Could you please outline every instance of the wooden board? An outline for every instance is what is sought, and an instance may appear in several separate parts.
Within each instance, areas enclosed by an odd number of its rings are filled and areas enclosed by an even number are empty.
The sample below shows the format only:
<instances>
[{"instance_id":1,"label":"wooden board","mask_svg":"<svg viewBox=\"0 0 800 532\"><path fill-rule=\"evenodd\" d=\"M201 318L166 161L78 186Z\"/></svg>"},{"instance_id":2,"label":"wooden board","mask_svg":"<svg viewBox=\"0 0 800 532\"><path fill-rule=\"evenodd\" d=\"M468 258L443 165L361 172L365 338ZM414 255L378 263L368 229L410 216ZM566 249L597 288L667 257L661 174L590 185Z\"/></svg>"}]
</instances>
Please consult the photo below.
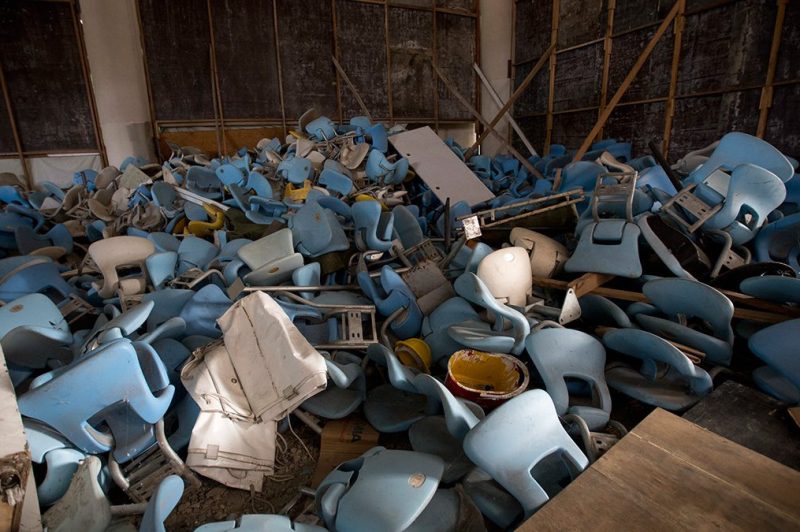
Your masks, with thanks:
<instances>
[{"instance_id":1,"label":"wooden board","mask_svg":"<svg viewBox=\"0 0 800 532\"><path fill-rule=\"evenodd\" d=\"M213 87L211 81L210 42L207 5L206 0L171 0L167 3L160 0L139 0L146 59L156 120L214 119Z\"/></svg>"},{"instance_id":2,"label":"wooden board","mask_svg":"<svg viewBox=\"0 0 800 532\"><path fill-rule=\"evenodd\" d=\"M800 446L797 441L800 436L800 428L796 427L787 412L785 406L778 401L754 389L728 380L686 412L682 417L687 420L794 469L800 470Z\"/></svg>"},{"instance_id":3,"label":"wooden board","mask_svg":"<svg viewBox=\"0 0 800 532\"><path fill-rule=\"evenodd\" d=\"M408 159L411 166L420 178L428 184L432 191L443 204L449 198L452 205L463 200L472 206L496 197L455 154L443 142L430 127L424 127L389 136L389 140L399 153Z\"/></svg>"},{"instance_id":4,"label":"wooden board","mask_svg":"<svg viewBox=\"0 0 800 532\"><path fill-rule=\"evenodd\" d=\"M311 487L317 487L327 474L337 467L341 463L358 457L368 450L377 445L380 434L363 419L353 416L344 419L329 421L324 427L321 435L320 454L311 482Z\"/></svg>"},{"instance_id":5,"label":"wooden board","mask_svg":"<svg viewBox=\"0 0 800 532\"><path fill-rule=\"evenodd\" d=\"M614 447L528 520L519 527L518 531L565 530L796 530L800 525L800 473L665 411L657 409Z\"/></svg>"},{"instance_id":6,"label":"wooden board","mask_svg":"<svg viewBox=\"0 0 800 532\"><path fill-rule=\"evenodd\" d=\"M79 46L74 27L70 4L62 2L33 2L18 0L10 0L0 3L0 59L7 83L24 151L85 150L97 148L87 91L82 69Z\"/></svg>"}]
</instances>

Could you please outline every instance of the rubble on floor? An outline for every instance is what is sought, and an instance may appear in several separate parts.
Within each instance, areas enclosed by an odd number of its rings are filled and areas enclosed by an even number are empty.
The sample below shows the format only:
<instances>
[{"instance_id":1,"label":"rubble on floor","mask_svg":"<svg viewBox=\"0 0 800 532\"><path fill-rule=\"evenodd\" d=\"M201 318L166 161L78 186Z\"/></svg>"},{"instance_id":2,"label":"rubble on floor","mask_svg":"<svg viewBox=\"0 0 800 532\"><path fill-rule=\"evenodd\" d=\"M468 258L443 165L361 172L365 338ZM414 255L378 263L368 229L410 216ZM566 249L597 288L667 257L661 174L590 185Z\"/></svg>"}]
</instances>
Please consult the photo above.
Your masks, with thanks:
<instances>
[{"instance_id":1,"label":"rubble on floor","mask_svg":"<svg viewBox=\"0 0 800 532\"><path fill-rule=\"evenodd\" d=\"M407 131L357 117L340 125L311 109L285 139L265 139L230 156L211 158L196 148L178 145L161 165L130 157L118 167L77 172L68 190L49 182L29 191L16 175L2 174L0 189L0 344L19 400L46 525L53 530L132 529L129 514L141 514L139 529L254 530L476 530L512 528L536 511L621 438L639 413L655 406L682 413L710 393L720 376L745 381L789 405L800 403L800 370L793 346L800 342L800 188L796 163L762 140L736 131L668 167L659 154L634 156L629 142L599 140L581 160L560 144L525 163L507 155L463 157L468 150L426 128Z\"/></svg>"}]
</instances>

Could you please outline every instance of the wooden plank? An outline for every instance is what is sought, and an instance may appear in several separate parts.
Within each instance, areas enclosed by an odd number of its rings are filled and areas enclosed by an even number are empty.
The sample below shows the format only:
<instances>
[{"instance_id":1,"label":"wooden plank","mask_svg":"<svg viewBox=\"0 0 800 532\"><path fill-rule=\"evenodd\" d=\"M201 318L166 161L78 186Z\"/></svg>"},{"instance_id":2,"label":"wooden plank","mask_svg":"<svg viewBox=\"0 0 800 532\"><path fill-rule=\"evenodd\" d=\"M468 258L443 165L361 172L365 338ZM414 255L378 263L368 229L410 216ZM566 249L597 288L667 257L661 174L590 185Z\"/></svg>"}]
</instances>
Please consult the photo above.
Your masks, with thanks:
<instances>
[{"instance_id":1,"label":"wooden plank","mask_svg":"<svg viewBox=\"0 0 800 532\"><path fill-rule=\"evenodd\" d=\"M606 25L606 29L603 43L604 51L601 85L601 90L599 111L601 113L606 104L608 88L609 72L611 60L613 42L612 37L613 33L614 17L616 5L616 0L608 0ZM603 134L602 128L599 134L602 138Z\"/></svg>"},{"instance_id":2,"label":"wooden plank","mask_svg":"<svg viewBox=\"0 0 800 532\"><path fill-rule=\"evenodd\" d=\"M528 532L535 530L686 530L690 529L709 530L791 530L800 527L800 507L798 503L799 473L665 411L656 408L647 418L517 530Z\"/></svg>"},{"instance_id":3,"label":"wooden plank","mask_svg":"<svg viewBox=\"0 0 800 532\"><path fill-rule=\"evenodd\" d=\"M433 65L435 72L448 89L465 108L485 127L487 131L495 135L506 149L524 166L529 173L540 179L544 179L544 177L519 151L515 149L509 140L504 137L489 124L486 121L477 109L457 90L455 86L436 65Z\"/></svg>"},{"instance_id":4,"label":"wooden plank","mask_svg":"<svg viewBox=\"0 0 800 532\"><path fill-rule=\"evenodd\" d=\"M662 22L652 38L639 57L608 104L603 111L589 134L585 139L575 155L574 161L580 160L586 153L597 135L642 67L665 32L677 15L679 7L680 0L677 0L667 16Z\"/></svg>"},{"instance_id":5,"label":"wooden plank","mask_svg":"<svg viewBox=\"0 0 800 532\"><path fill-rule=\"evenodd\" d=\"M773 87L772 87L775 77L777 60L781 42L781 39L788 0L777 0L778 10L776 16L775 24L768 63L768 69L765 84L762 90L762 96L759 108L760 108L759 118L756 135L763 139L766 129L769 112L772 105Z\"/></svg>"},{"instance_id":6,"label":"wooden plank","mask_svg":"<svg viewBox=\"0 0 800 532\"><path fill-rule=\"evenodd\" d=\"M593 291L599 287L615 278L614 275L595 273L585 273L576 279L569 282L567 286L573 289L575 296L579 298Z\"/></svg>"},{"instance_id":7,"label":"wooden plank","mask_svg":"<svg viewBox=\"0 0 800 532\"><path fill-rule=\"evenodd\" d=\"M331 58L338 73L345 82L359 106L361 110L371 123L372 117L361 96L358 91L341 66L335 56L332 56Z\"/></svg>"},{"instance_id":8,"label":"wooden plank","mask_svg":"<svg viewBox=\"0 0 800 532\"><path fill-rule=\"evenodd\" d=\"M669 149L669 143L672 131L673 118L675 107L675 98L677 87L678 72L679 66L683 31L685 23L685 0L678 0L679 6L679 11L676 17L674 32L673 52L671 69L669 90L664 121L664 131L662 143L662 153L665 159L668 155Z\"/></svg>"},{"instance_id":9,"label":"wooden plank","mask_svg":"<svg viewBox=\"0 0 800 532\"><path fill-rule=\"evenodd\" d=\"M765 504L773 507L793 520L795 528L800 525L800 472L782 465L775 461L666 411L657 409L636 427L634 432L643 439L669 449L672 456L690 463L715 478L728 484L734 490L750 493Z\"/></svg>"},{"instance_id":10,"label":"wooden plank","mask_svg":"<svg viewBox=\"0 0 800 532\"><path fill-rule=\"evenodd\" d=\"M546 128L545 145L543 151L543 155L547 155L551 143L554 120L555 88L556 69L557 57L555 52L558 36L558 30L560 10L560 0L552 0L551 17L551 29L550 42L552 47L550 52L549 65L548 94L546 117Z\"/></svg>"},{"instance_id":11,"label":"wooden plank","mask_svg":"<svg viewBox=\"0 0 800 532\"><path fill-rule=\"evenodd\" d=\"M797 431L784 404L778 400L750 387L728 380L688 410L682 417L702 427L789 467L800 470L800 448L797 444Z\"/></svg>"},{"instance_id":12,"label":"wooden plank","mask_svg":"<svg viewBox=\"0 0 800 532\"><path fill-rule=\"evenodd\" d=\"M511 96L490 122L486 130L480 135L472 146L465 154L465 159L469 159L474 154L478 147L502 118L508 110L512 107L514 103L526 89L535 76L544 65L551 53L556 47L554 42L539 59L532 69L520 85L515 90Z\"/></svg>"},{"instance_id":13,"label":"wooden plank","mask_svg":"<svg viewBox=\"0 0 800 532\"><path fill-rule=\"evenodd\" d=\"M793 318L794 311L787 307L781 307L782 313L769 312L760 310L747 309L735 306L733 317L737 318L766 323L778 323ZM649 302L646 296L642 293L599 286L591 292L597 295L619 300L635 302ZM545 278L533 277L533 285L545 288L552 288L566 291L570 286L570 282ZM726 295L726 290L721 292Z\"/></svg>"},{"instance_id":14,"label":"wooden plank","mask_svg":"<svg viewBox=\"0 0 800 532\"><path fill-rule=\"evenodd\" d=\"M452 204L463 200L471 206L492 199L494 195L475 175L444 143L431 128L427 126L390 136L389 140L402 156L406 157L418 176L429 185L432 191L443 204L450 198Z\"/></svg>"}]
</instances>

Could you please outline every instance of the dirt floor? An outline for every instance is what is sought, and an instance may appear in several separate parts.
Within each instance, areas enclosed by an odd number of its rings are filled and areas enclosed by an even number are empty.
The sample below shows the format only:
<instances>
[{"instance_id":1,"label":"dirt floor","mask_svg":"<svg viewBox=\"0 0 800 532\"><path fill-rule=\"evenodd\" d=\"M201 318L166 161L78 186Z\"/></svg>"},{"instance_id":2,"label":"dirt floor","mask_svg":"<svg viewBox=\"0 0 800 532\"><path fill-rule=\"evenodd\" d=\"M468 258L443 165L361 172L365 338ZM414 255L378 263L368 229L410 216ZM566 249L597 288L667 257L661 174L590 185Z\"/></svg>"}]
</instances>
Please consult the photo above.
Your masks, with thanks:
<instances>
[{"instance_id":1,"label":"dirt floor","mask_svg":"<svg viewBox=\"0 0 800 532\"><path fill-rule=\"evenodd\" d=\"M168 531L190 531L205 523L237 519L241 514L268 513L280 513L299 493L300 488L308 485L315 468L319 453L319 437L311 430L304 426L295 426L295 431L309 451L305 450L296 437L287 430L282 434L286 442L286 449L276 451L276 469L274 477L267 477L262 490L251 494L247 491L229 488L212 480L201 477L202 487L185 491L181 501L165 523ZM303 496L294 505L291 512L293 516L298 515L312 501L311 497Z\"/></svg>"}]
</instances>

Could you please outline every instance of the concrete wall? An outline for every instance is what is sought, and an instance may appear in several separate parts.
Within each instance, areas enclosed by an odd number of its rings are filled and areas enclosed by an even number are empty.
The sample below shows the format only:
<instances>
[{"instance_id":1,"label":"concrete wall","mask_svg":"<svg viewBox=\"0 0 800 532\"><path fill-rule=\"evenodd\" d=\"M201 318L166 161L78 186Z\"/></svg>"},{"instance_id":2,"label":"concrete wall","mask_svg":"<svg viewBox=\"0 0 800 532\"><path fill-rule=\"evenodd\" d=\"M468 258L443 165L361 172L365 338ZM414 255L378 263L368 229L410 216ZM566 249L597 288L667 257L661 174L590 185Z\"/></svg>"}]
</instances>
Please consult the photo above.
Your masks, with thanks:
<instances>
[{"instance_id":1,"label":"concrete wall","mask_svg":"<svg viewBox=\"0 0 800 532\"><path fill-rule=\"evenodd\" d=\"M141 156L151 161L154 157L145 74L142 60L140 35L136 19L135 0L80 0L81 18L102 136L107 152L109 164L118 165L129 155Z\"/></svg>"},{"instance_id":2,"label":"concrete wall","mask_svg":"<svg viewBox=\"0 0 800 532\"><path fill-rule=\"evenodd\" d=\"M508 75L508 63L511 58L513 36L512 31L512 10L513 0L480 0L481 69L504 103L510 95L511 84ZM487 121L491 121L499 109L492 99L485 87L481 86L481 113ZM501 144L495 135L489 135L482 144L482 153L490 155L507 151L501 148ZM508 137L508 124L505 119L498 123L495 129L505 137Z\"/></svg>"}]
</instances>

